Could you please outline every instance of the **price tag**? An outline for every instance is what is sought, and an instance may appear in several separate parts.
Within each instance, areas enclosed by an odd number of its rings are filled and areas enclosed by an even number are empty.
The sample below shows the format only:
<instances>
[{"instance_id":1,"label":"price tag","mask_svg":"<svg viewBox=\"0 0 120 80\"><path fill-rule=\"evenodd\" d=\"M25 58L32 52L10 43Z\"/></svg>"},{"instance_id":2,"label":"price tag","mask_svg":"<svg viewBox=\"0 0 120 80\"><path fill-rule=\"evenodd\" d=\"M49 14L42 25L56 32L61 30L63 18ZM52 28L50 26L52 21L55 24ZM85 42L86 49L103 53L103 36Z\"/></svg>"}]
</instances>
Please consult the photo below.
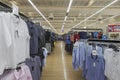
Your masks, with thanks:
<instances>
[{"instance_id":1,"label":"price tag","mask_svg":"<svg viewBox=\"0 0 120 80\"><path fill-rule=\"evenodd\" d=\"M93 66L94 67L96 67L96 63L94 61Z\"/></svg>"},{"instance_id":2,"label":"price tag","mask_svg":"<svg viewBox=\"0 0 120 80\"><path fill-rule=\"evenodd\" d=\"M17 5L16 7L16 5L12 3L12 9L13 9L12 13L18 15L19 15L19 9Z\"/></svg>"}]
</instances>

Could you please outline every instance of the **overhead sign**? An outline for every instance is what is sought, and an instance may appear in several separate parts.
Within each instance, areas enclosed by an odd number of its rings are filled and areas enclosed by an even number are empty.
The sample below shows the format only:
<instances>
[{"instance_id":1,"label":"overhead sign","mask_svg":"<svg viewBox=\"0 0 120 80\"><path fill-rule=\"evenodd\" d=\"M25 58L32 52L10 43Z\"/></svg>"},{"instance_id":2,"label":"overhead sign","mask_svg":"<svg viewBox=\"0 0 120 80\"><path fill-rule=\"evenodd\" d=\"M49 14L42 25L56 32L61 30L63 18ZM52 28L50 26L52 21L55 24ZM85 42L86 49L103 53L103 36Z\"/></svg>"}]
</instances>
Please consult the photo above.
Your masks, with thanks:
<instances>
[{"instance_id":1,"label":"overhead sign","mask_svg":"<svg viewBox=\"0 0 120 80\"><path fill-rule=\"evenodd\" d=\"M118 25L108 25L108 32L120 32L120 24Z\"/></svg>"}]
</instances>

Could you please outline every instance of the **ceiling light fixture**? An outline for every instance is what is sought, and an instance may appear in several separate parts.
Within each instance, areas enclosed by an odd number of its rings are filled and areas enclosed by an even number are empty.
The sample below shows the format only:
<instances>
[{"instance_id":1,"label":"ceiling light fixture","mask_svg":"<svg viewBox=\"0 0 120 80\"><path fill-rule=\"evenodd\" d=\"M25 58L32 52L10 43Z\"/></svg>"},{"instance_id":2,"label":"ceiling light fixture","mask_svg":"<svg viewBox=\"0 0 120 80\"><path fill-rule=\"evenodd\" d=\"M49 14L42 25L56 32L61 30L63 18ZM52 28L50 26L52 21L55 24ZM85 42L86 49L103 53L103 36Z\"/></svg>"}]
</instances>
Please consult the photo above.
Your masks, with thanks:
<instances>
[{"instance_id":1,"label":"ceiling light fixture","mask_svg":"<svg viewBox=\"0 0 120 80\"><path fill-rule=\"evenodd\" d=\"M120 16L120 14L116 15L115 15L108 18L101 20L104 21L114 18L118 16ZM91 26L99 22L99 21L96 22L89 25L87 26Z\"/></svg>"},{"instance_id":2,"label":"ceiling light fixture","mask_svg":"<svg viewBox=\"0 0 120 80\"><path fill-rule=\"evenodd\" d=\"M79 25L92 17L101 12L105 9L107 8L118 1L119 0L115 0L103 8L99 10L93 14L82 21L69 29L68 31L69 31L73 28L77 27Z\"/></svg>"},{"instance_id":3,"label":"ceiling light fixture","mask_svg":"<svg viewBox=\"0 0 120 80\"><path fill-rule=\"evenodd\" d=\"M90 0L88 4L88 6L90 6L97 0Z\"/></svg>"},{"instance_id":4,"label":"ceiling light fixture","mask_svg":"<svg viewBox=\"0 0 120 80\"><path fill-rule=\"evenodd\" d=\"M85 29L88 27L83 27Z\"/></svg>"},{"instance_id":5,"label":"ceiling light fixture","mask_svg":"<svg viewBox=\"0 0 120 80\"><path fill-rule=\"evenodd\" d=\"M57 31L52 25L46 18L42 13L34 4L31 0L28 0L28 1L33 7L43 18L44 20L45 18L45 21L52 27L50 28L54 28L53 29L57 34L58 32Z\"/></svg>"},{"instance_id":6,"label":"ceiling light fixture","mask_svg":"<svg viewBox=\"0 0 120 80\"><path fill-rule=\"evenodd\" d=\"M73 0L70 0L66 13L66 15L64 19L64 23L63 21L64 25L67 19L67 17L69 13L70 9L72 5ZM61 33L62 31L62 30L64 27L63 25L61 28Z\"/></svg>"},{"instance_id":7,"label":"ceiling light fixture","mask_svg":"<svg viewBox=\"0 0 120 80\"><path fill-rule=\"evenodd\" d=\"M65 16L64 21L65 23L67 19L67 16Z\"/></svg>"},{"instance_id":8,"label":"ceiling light fixture","mask_svg":"<svg viewBox=\"0 0 120 80\"><path fill-rule=\"evenodd\" d=\"M67 9L67 13L69 13L73 0L70 0L69 5Z\"/></svg>"}]
</instances>

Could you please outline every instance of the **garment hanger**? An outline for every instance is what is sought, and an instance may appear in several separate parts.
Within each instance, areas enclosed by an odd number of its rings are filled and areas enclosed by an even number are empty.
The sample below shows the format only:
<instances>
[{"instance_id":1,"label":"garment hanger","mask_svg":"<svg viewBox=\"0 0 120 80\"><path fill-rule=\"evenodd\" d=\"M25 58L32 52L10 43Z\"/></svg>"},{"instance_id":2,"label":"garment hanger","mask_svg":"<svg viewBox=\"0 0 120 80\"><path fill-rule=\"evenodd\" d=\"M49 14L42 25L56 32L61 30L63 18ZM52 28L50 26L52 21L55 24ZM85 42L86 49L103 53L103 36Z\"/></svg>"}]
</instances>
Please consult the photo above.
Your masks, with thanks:
<instances>
[{"instance_id":1,"label":"garment hanger","mask_svg":"<svg viewBox=\"0 0 120 80\"><path fill-rule=\"evenodd\" d=\"M18 64L16 68L17 72L18 71L21 69L21 65L26 62L22 62Z\"/></svg>"},{"instance_id":2,"label":"garment hanger","mask_svg":"<svg viewBox=\"0 0 120 80\"><path fill-rule=\"evenodd\" d=\"M20 18L19 15L15 14L12 14L17 17L15 18Z\"/></svg>"},{"instance_id":3,"label":"garment hanger","mask_svg":"<svg viewBox=\"0 0 120 80\"><path fill-rule=\"evenodd\" d=\"M18 71L22 68L20 66L15 69Z\"/></svg>"},{"instance_id":4,"label":"garment hanger","mask_svg":"<svg viewBox=\"0 0 120 80\"><path fill-rule=\"evenodd\" d=\"M98 54L96 50L93 50L92 53L93 56L97 56Z\"/></svg>"}]
</instances>

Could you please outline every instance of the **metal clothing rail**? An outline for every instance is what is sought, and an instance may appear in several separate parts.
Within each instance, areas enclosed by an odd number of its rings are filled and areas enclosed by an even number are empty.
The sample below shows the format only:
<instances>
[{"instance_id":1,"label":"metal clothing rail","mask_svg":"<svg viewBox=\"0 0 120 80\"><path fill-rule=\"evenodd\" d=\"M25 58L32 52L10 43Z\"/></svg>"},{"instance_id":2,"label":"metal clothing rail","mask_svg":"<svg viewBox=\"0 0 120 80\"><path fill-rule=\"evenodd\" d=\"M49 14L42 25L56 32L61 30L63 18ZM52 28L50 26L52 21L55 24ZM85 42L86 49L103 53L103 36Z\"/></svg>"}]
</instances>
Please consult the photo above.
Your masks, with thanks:
<instances>
[{"instance_id":1,"label":"metal clothing rail","mask_svg":"<svg viewBox=\"0 0 120 80\"><path fill-rule=\"evenodd\" d=\"M96 42L109 43L119 43L120 45L120 40L106 40L94 39L89 39L86 41L91 42Z\"/></svg>"},{"instance_id":2,"label":"metal clothing rail","mask_svg":"<svg viewBox=\"0 0 120 80\"><path fill-rule=\"evenodd\" d=\"M84 29L86 28L72 28L72 30L98 30L102 31L102 29L100 29L90 28Z\"/></svg>"},{"instance_id":3,"label":"metal clothing rail","mask_svg":"<svg viewBox=\"0 0 120 80\"><path fill-rule=\"evenodd\" d=\"M5 11L3 10L7 11L7 9L10 13L12 10L12 8L5 4L1 2L0 3L0 7L3 7L1 8L0 8L1 12L2 10ZM23 14L19 12L19 15L24 19L28 20L29 18Z\"/></svg>"}]
</instances>

